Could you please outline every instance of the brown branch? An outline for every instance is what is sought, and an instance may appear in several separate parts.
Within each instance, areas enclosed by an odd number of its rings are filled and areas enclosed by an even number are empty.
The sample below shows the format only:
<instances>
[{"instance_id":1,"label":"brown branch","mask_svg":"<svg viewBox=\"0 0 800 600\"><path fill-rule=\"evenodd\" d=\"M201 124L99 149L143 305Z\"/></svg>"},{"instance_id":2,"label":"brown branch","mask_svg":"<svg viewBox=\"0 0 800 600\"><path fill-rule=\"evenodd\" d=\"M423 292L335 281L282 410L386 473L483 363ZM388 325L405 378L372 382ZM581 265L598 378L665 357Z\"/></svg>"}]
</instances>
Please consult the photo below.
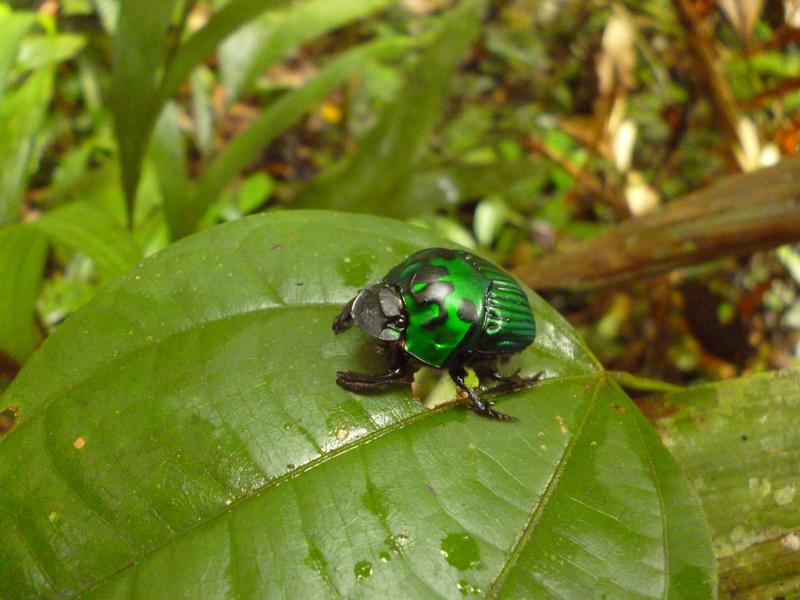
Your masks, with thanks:
<instances>
[{"instance_id":1,"label":"brown branch","mask_svg":"<svg viewBox=\"0 0 800 600\"><path fill-rule=\"evenodd\" d=\"M783 80L777 85L760 92L741 104L741 107L746 110L750 110L762 106L777 96L780 97L791 91L800 88L800 76Z\"/></svg>"},{"instance_id":2,"label":"brown branch","mask_svg":"<svg viewBox=\"0 0 800 600\"><path fill-rule=\"evenodd\" d=\"M698 16L689 0L672 0L678 22L683 29L697 69L698 82L714 111L715 119L727 137L735 144L740 144L737 130L738 112L733 94L720 66L720 61L707 33L703 28L702 18Z\"/></svg>"},{"instance_id":3,"label":"brown branch","mask_svg":"<svg viewBox=\"0 0 800 600\"><path fill-rule=\"evenodd\" d=\"M785 25L776 30L772 38L764 42L750 46L746 49L746 53L749 57L759 53L781 48L795 41L800 41L800 29L793 28Z\"/></svg>"},{"instance_id":4,"label":"brown branch","mask_svg":"<svg viewBox=\"0 0 800 600\"><path fill-rule=\"evenodd\" d=\"M660 213L628 221L592 239L560 252L549 255L534 263L519 266L514 270L520 279L535 289L587 289L613 285L619 282L656 274L683 266L734 255L743 255L759 249L772 248L781 244L800 240L800 155L795 155L770 168L726 178L717 184L669 203Z\"/></svg>"}]
</instances>

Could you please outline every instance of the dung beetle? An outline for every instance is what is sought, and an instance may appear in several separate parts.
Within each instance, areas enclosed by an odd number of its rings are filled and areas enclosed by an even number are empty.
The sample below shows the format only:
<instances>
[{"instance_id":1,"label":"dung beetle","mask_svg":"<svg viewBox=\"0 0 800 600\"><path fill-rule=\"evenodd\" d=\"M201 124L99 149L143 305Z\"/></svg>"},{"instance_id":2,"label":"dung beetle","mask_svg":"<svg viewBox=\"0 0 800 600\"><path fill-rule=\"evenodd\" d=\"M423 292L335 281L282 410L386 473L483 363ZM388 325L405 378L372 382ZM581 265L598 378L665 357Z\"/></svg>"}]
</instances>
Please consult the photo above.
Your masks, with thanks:
<instances>
[{"instance_id":1,"label":"dung beetle","mask_svg":"<svg viewBox=\"0 0 800 600\"><path fill-rule=\"evenodd\" d=\"M345 305L333 322L333 331L338 334L355 325L378 340L379 348L388 354L390 371L373 376L344 370L337 373L337 384L350 391L367 392L388 384L412 382L416 370L423 366L446 369L457 387L467 393L470 408L480 415L495 419L508 421L516 418L497 411L474 389L465 384L466 367L473 368L481 383L479 390L506 391L528 387L538 380L541 373L529 378L499 375L495 364L498 359L517 353L535 341L536 325L526 294L511 276L493 264L465 251L440 248L431 248L416 252L390 270L383 280L363 289Z\"/></svg>"}]
</instances>

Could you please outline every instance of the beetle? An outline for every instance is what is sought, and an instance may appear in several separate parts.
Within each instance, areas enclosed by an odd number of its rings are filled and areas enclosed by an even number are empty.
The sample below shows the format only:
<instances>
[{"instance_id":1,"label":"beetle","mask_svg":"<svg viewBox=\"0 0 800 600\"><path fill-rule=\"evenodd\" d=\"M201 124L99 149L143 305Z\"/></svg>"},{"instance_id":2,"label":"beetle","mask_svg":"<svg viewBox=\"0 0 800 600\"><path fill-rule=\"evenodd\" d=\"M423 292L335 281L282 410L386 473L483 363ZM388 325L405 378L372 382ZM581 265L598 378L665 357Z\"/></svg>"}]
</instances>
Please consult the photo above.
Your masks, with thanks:
<instances>
[{"instance_id":1,"label":"beetle","mask_svg":"<svg viewBox=\"0 0 800 600\"><path fill-rule=\"evenodd\" d=\"M525 379L517 374L502 377L497 370L496 361L519 352L533 343L536 333L536 323L526 295L514 278L493 264L466 251L441 248L429 248L414 253L391 269L381 281L363 288L343 308L334 320L333 331L338 335L354 325L378 340L379 349L389 356L389 372L373 375L339 370L336 381L342 388L356 392L374 391L387 384L412 383L415 371L424 366L447 370L457 387L467 394L470 408L482 416L505 421L517 420L512 416L498 412L480 395L478 390L509 391L533 385L540 377L541 373ZM482 386L475 390L465 383L466 367L473 368Z\"/></svg>"}]
</instances>

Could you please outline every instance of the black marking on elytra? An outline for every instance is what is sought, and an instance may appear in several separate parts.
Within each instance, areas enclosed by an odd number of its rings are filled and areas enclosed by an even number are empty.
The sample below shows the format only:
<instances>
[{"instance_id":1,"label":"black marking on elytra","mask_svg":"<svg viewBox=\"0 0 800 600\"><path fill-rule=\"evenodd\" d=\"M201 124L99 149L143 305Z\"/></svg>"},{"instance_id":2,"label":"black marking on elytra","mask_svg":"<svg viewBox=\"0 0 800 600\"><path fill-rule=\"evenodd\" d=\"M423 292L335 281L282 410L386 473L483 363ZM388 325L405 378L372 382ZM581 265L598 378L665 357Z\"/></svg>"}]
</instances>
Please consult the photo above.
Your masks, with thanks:
<instances>
[{"instance_id":1,"label":"black marking on elytra","mask_svg":"<svg viewBox=\"0 0 800 600\"><path fill-rule=\"evenodd\" d=\"M414 302L419 306L424 306L432 304L436 304L439 310L437 315L420 326L425 329L432 330L445 323L449 316L445 303L447 298L455 289L454 284L440 280L448 274L448 270L442 267L427 265L412 275L410 283L411 295ZM417 291L416 287L420 284L424 284L422 288Z\"/></svg>"},{"instance_id":2,"label":"black marking on elytra","mask_svg":"<svg viewBox=\"0 0 800 600\"><path fill-rule=\"evenodd\" d=\"M474 323L478 318L478 313L477 308L474 303L464 297L457 311L457 315L459 319L466 323Z\"/></svg>"},{"instance_id":3,"label":"black marking on elytra","mask_svg":"<svg viewBox=\"0 0 800 600\"><path fill-rule=\"evenodd\" d=\"M448 282L436 281L438 282L427 284L421 291L412 293L412 297L417 304L436 304L439 309L437 316L425 322L421 327L431 330L445 323L449 316L445 303L446 299L454 290L454 285Z\"/></svg>"}]
</instances>

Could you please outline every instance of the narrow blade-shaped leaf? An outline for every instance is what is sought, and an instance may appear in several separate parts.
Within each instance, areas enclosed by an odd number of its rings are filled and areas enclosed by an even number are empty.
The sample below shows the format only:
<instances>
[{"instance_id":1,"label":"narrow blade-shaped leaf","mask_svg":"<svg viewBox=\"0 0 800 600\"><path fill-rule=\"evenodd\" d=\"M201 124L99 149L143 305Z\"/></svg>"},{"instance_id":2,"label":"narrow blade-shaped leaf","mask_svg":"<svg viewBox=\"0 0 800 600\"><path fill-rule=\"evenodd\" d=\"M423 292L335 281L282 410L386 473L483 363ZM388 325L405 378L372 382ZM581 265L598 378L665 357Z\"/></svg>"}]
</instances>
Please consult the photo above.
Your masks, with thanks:
<instances>
[{"instance_id":1,"label":"narrow blade-shaped leaf","mask_svg":"<svg viewBox=\"0 0 800 600\"><path fill-rule=\"evenodd\" d=\"M39 69L69 60L76 56L86 43L86 37L80 34L62 33L63 34L29 36L21 45L18 60L18 69L23 70Z\"/></svg>"},{"instance_id":2,"label":"narrow blade-shaped leaf","mask_svg":"<svg viewBox=\"0 0 800 600\"><path fill-rule=\"evenodd\" d=\"M347 393L334 383L337 369L378 372L386 362L356 329L335 337L330 325L345 301L412 251L446 243L423 230L378 218L322 212L293 211L242 219L176 243L105 289L54 333L0 399L0 405L18 406L18 423L0 444L0 579L17 581L19 596L82 594L94 597L462 598L464 592L495 597L713 598L713 562L701 512L683 476L628 398L603 372L565 321L533 292L528 293L541 332L535 343L503 368L545 372L541 385L497 400L503 411L519 416L518 423L493 422L458 407L442 406L429 412L413 399L407 386L371 396Z\"/></svg>"},{"instance_id":3,"label":"narrow blade-shaped leaf","mask_svg":"<svg viewBox=\"0 0 800 600\"><path fill-rule=\"evenodd\" d=\"M128 211L132 214L132 206L141 169L141 162L154 121L159 111L153 107L153 100L160 83L168 47L167 35L177 0L121 0L119 19L113 42L113 90L112 105L119 147L122 178L128 205Z\"/></svg>"},{"instance_id":4,"label":"narrow blade-shaped leaf","mask_svg":"<svg viewBox=\"0 0 800 600\"><path fill-rule=\"evenodd\" d=\"M223 40L247 22L265 12L287 4L288 0L231 0L223 8L213 15L206 25L186 40L177 51L166 72L154 113L157 115L164 103L175 93L182 82L186 80L193 69L212 53Z\"/></svg>"},{"instance_id":5,"label":"narrow blade-shaped leaf","mask_svg":"<svg viewBox=\"0 0 800 600\"><path fill-rule=\"evenodd\" d=\"M414 42L408 37L390 37L359 46L334 59L312 79L299 88L285 94L264 110L248 129L231 141L205 169L196 186L196 195L190 207L190 217L185 220L182 235L191 233L199 220L228 184L247 166L281 133L293 125L312 107L323 100L330 92L348 78L359 71L366 63L379 57L395 56L409 49Z\"/></svg>"},{"instance_id":6,"label":"narrow blade-shaped leaf","mask_svg":"<svg viewBox=\"0 0 800 600\"><path fill-rule=\"evenodd\" d=\"M24 36L28 32L35 22L35 15L26 13L9 13L7 14L0 14L0 32L2 32L2 36L0 36L0 102L2 102L6 85L7 76L17 56L19 46Z\"/></svg>"},{"instance_id":7,"label":"narrow blade-shaped leaf","mask_svg":"<svg viewBox=\"0 0 800 600\"><path fill-rule=\"evenodd\" d=\"M24 225L10 225L0 229L0 350L20 365L25 361L38 343L41 337L35 320L35 302L41 284L47 252L47 240L45 236Z\"/></svg>"},{"instance_id":8,"label":"narrow blade-shaped leaf","mask_svg":"<svg viewBox=\"0 0 800 600\"><path fill-rule=\"evenodd\" d=\"M8 92L0 103L0 224L19 218L19 206L23 196L31 170L31 161L39 132L42 126L51 97L53 81L53 68L44 68L31 74L21 86L12 92Z\"/></svg>"},{"instance_id":9,"label":"narrow blade-shaped leaf","mask_svg":"<svg viewBox=\"0 0 800 600\"><path fill-rule=\"evenodd\" d=\"M229 102L237 98L251 87L255 79L273 63L283 58L287 52L300 44L392 4L393 0L363 0L357 3L350 0L310 0L265 14L226 39L219 51L221 79Z\"/></svg>"},{"instance_id":10,"label":"narrow blade-shaped leaf","mask_svg":"<svg viewBox=\"0 0 800 600\"><path fill-rule=\"evenodd\" d=\"M362 143L354 156L320 177L301 192L297 202L298 206L365 212L397 216L402 215L402 208L393 200L399 186L406 182L438 119L450 88L450 83L464 54L477 36L484 2L480 0L462 0L459 6L448 14L441 30L422 54L396 99L386 110L373 130Z\"/></svg>"},{"instance_id":11,"label":"narrow blade-shaped leaf","mask_svg":"<svg viewBox=\"0 0 800 600\"><path fill-rule=\"evenodd\" d=\"M94 260L104 278L110 280L126 272L141 259L141 253L130 233L117 222L112 216L100 209L88 204L77 202L49 212L29 225L47 234L56 242L82 252Z\"/></svg>"},{"instance_id":12,"label":"narrow blade-shaped leaf","mask_svg":"<svg viewBox=\"0 0 800 600\"><path fill-rule=\"evenodd\" d=\"M171 239L178 239L183 231L188 231L190 226L184 223L190 213L190 204L192 200L193 189L188 170L186 142L177 122L177 107L170 102L165 107L156 125L150 151L152 160L164 200L164 210Z\"/></svg>"}]
</instances>

